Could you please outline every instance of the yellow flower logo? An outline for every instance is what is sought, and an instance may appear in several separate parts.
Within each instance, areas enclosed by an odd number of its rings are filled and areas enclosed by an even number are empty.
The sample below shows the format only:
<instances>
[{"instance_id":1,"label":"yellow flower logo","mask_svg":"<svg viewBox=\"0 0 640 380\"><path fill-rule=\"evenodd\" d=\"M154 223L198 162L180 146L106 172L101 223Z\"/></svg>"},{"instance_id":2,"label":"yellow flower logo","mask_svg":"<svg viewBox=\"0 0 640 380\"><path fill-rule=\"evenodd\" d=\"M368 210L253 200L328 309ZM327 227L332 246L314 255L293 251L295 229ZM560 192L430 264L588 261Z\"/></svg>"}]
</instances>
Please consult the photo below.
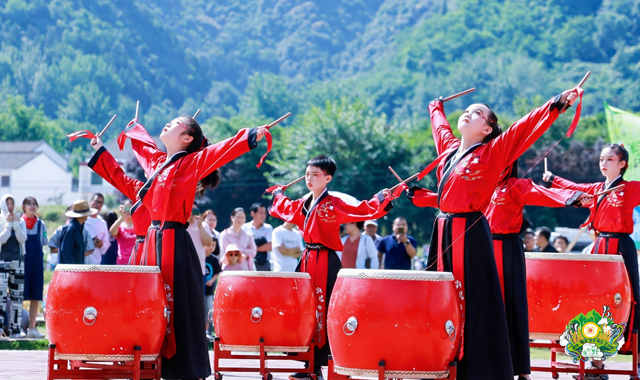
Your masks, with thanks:
<instances>
[{"instance_id":1,"label":"yellow flower logo","mask_svg":"<svg viewBox=\"0 0 640 380\"><path fill-rule=\"evenodd\" d=\"M583 335L588 338L593 338L597 336L598 334L598 329L599 331L598 325L592 322L591 322L584 324L583 331Z\"/></svg>"}]
</instances>

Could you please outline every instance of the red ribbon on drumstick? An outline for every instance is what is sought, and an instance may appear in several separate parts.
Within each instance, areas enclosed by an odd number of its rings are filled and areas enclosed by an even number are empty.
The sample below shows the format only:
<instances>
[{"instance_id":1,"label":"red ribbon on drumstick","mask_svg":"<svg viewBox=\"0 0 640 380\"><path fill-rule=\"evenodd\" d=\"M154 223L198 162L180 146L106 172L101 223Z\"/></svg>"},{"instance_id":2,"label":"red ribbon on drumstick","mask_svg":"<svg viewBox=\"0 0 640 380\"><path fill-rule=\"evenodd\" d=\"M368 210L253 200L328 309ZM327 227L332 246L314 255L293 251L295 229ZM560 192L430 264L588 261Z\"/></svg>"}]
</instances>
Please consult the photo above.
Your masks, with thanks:
<instances>
[{"instance_id":1,"label":"red ribbon on drumstick","mask_svg":"<svg viewBox=\"0 0 640 380\"><path fill-rule=\"evenodd\" d=\"M582 106L582 98L584 90L582 88L583 85L589 77L591 73L589 70L577 86L576 89L578 91L579 99L579 103L576 108L576 112L573 120L566 134L567 137L571 137L574 131L578 124L580 118ZM565 103L564 107L562 108L562 112L564 112L568 106L568 103Z\"/></svg>"},{"instance_id":2,"label":"red ribbon on drumstick","mask_svg":"<svg viewBox=\"0 0 640 380\"><path fill-rule=\"evenodd\" d=\"M269 131L270 128L279 123L290 116L292 112L288 112L288 113L284 115L272 123L265 126L267 130L265 132L265 136L267 143L267 151L261 158L259 162L256 167L260 168L272 148L272 137L270 132Z\"/></svg>"},{"instance_id":3,"label":"red ribbon on drumstick","mask_svg":"<svg viewBox=\"0 0 640 380\"><path fill-rule=\"evenodd\" d=\"M69 137L69 141L72 142L79 138L83 138L92 139L98 137L102 137L102 136L111 125L117 116L117 114L114 114L114 115L108 123L103 129L101 132L96 135L92 132L88 130L83 130L74 132L67 135L65 136Z\"/></svg>"}]
</instances>

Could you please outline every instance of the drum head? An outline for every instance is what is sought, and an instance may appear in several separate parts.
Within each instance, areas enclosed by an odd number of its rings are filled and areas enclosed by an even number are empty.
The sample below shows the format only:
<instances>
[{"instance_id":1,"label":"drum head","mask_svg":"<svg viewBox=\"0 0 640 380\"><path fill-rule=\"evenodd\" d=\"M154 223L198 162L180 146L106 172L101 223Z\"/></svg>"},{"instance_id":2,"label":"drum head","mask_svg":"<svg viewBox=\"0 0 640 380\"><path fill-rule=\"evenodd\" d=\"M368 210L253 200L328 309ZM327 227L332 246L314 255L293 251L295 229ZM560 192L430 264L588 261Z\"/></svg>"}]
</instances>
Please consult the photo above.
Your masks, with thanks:
<instances>
[{"instance_id":1,"label":"drum head","mask_svg":"<svg viewBox=\"0 0 640 380\"><path fill-rule=\"evenodd\" d=\"M94 265L60 264L55 267L55 272L105 272L128 273L160 273L160 268L156 266L122 265Z\"/></svg>"},{"instance_id":2,"label":"drum head","mask_svg":"<svg viewBox=\"0 0 640 380\"><path fill-rule=\"evenodd\" d=\"M412 270L380 270L358 269L341 269L337 277L360 278L364 279L397 280L420 281L454 281L454 278L451 272L418 271Z\"/></svg>"},{"instance_id":3,"label":"drum head","mask_svg":"<svg viewBox=\"0 0 640 380\"><path fill-rule=\"evenodd\" d=\"M589 261L612 262L625 262L621 255L595 254L587 254L565 253L553 253L533 252L525 253L525 260L552 260L575 261Z\"/></svg>"},{"instance_id":4,"label":"drum head","mask_svg":"<svg viewBox=\"0 0 640 380\"><path fill-rule=\"evenodd\" d=\"M281 278L304 279L310 279L311 277L308 273L296 272L282 272L260 271L223 271L219 277L241 277L264 278Z\"/></svg>"}]
</instances>

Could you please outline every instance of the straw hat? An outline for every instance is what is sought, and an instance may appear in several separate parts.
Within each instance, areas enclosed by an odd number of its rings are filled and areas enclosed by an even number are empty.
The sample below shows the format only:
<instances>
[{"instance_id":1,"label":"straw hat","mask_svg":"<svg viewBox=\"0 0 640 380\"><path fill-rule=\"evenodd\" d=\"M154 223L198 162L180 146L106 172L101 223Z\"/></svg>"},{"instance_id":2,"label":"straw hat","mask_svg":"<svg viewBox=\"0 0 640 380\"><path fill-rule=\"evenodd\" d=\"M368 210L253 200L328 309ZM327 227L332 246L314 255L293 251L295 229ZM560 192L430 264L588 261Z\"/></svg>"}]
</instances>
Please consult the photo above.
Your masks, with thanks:
<instances>
[{"instance_id":1,"label":"straw hat","mask_svg":"<svg viewBox=\"0 0 640 380\"><path fill-rule=\"evenodd\" d=\"M221 262L226 265L229 265L229 261L228 258L227 253L234 251L240 252L239 253L238 260L238 264L242 263L246 258L246 257L242 252L240 248L235 244L231 244L227 245L225 249L225 254L222 259Z\"/></svg>"},{"instance_id":2,"label":"straw hat","mask_svg":"<svg viewBox=\"0 0 640 380\"><path fill-rule=\"evenodd\" d=\"M72 218L77 218L81 217L94 215L98 213L98 210L94 208L90 208L89 203L85 200L75 200L72 205L72 210L65 212L65 216Z\"/></svg>"}]
</instances>

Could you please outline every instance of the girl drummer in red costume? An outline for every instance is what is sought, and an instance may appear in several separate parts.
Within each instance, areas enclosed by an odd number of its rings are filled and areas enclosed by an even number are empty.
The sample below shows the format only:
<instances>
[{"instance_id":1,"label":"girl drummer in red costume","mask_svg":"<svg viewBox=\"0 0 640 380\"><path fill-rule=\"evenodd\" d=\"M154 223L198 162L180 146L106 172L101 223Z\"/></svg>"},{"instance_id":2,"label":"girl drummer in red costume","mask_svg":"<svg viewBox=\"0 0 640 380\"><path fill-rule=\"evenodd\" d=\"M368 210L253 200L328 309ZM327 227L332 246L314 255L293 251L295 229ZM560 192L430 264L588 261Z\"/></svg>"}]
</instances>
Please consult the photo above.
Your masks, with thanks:
<instances>
[{"instance_id":1,"label":"girl drummer in red costume","mask_svg":"<svg viewBox=\"0 0 640 380\"><path fill-rule=\"evenodd\" d=\"M629 235L633 232L633 209L640 204L640 181L624 181L623 176L628 167L629 154L623 145L611 144L603 149L599 158L601 174L606 178L605 182L585 184L579 184L554 175L548 171L543 174L543 180L551 182L553 188L559 188L577 190L594 196L603 191L616 188L618 189L600 196L591 202L589 219L583 226L589 226L596 231L597 237L591 254L607 254L622 255L631 282L635 306L632 311L625 333L625 344L620 351L628 353L630 344L629 333L640 326L640 278L635 244ZM594 360L593 365L602 369L605 365L600 361ZM615 321L619 324L626 321Z\"/></svg>"},{"instance_id":2,"label":"girl drummer in red costume","mask_svg":"<svg viewBox=\"0 0 640 380\"><path fill-rule=\"evenodd\" d=\"M505 306L514 373L519 374L519 380L528 379L530 372L530 364L528 314L524 249L518 236L523 222L523 209L525 205L549 207L567 207L589 201L591 197L578 191L569 190L547 189L537 185L531 179L518 179L517 159L506 172L506 177L500 183L494 192L489 205L484 213L491 229L496 263ZM437 193L414 186L408 193L408 197L419 207L437 207Z\"/></svg>"},{"instance_id":3,"label":"girl drummer in red costume","mask_svg":"<svg viewBox=\"0 0 640 380\"><path fill-rule=\"evenodd\" d=\"M150 212L152 223L147 234L145 247L149 257L156 257L161 269L171 313L165 341L162 350L162 377L168 379L195 379L206 378L211 374L206 337L202 330L204 323L204 302L189 302L189 300L204 300L202 277L202 272L197 254L186 228L196 194L201 194L206 188L218 186L219 180L216 169L254 148L267 132L266 127L241 130L233 137L213 145L205 138L198 123L192 117L180 117L167 124L160 136L167 149L166 154L151 150L140 152L156 170L138 192L139 197ZM103 155L102 142L94 138L91 145L98 151L96 155Z\"/></svg>"},{"instance_id":4,"label":"girl drummer in red costume","mask_svg":"<svg viewBox=\"0 0 640 380\"><path fill-rule=\"evenodd\" d=\"M145 183L128 177L112 155L108 152L104 146L101 146L98 151L87 164L93 171L108 182L127 197L134 202L139 201L138 192ZM144 248L144 240L149 227L151 223L151 216L145 205L138 204L136 208L131 210L131 216L133 223L136 236L136 242L129 261L130 265L157 265L155 261L147 263L143 256ZM134 139L133 142L134 153L142 162L142 166L147 176L149 176L153 173L153 169L149 165L137 152L142 149L135 149L139 146ZM147 133L149 141L155 146L155 143Z\"/></svg>"},{"instance_id":5,"label":"girl drummer in red costume","mask_svg":"<svg viewBox=\"0 0 640 380\"><path fill-rule=\"evenodd\" d=\"M523 221L523 209L525 205L548 207L565 207L574 206L590 201L591 197L579 191L569 190L548 189L537 185L530 179L518 179L517 160L506 172L507 176L498 186L494 192L489 205L484 212L492 232L494 251L506 312L514 373L519 375L518 380L528 379L530 374L529 321L527 301L525 259L523 245L518 235L521 229Z\"/></svg>"},{"instance_id":6,"label":"girl drummer in red costume","mask_svg":"<svg viewBox=\"0 0 640 380\"><path fill-rule=\"evenodd\" d=\"M122 169L115 159L105 148L101 147L102 152L96 153L88 163L89 167L123 194L134 202L131 212L135 232L137 237L135 246L130 259L130 265L159 265L155 257L147 257L147 253L144 247L144 240L151 222L151 216L146 206L140 200L138 193L144 184L143 182L127 177ZM119 148L123 150L127 138L131 138L131 147L147 178L151 176L165 154L158 148L156 143L143 126L134 118L119 136L117 141Z\"/></svg>"},{"instance_id":7,"label":"girl drummer in red costume","mask_svg":"<svg viewBox=\"0 0 640 380\"><path fill-rule=\"evenodd\" d=\"M322 377L321 366L327 365L330 348L327 340L326 321L326 313L338 272L341 268L341 263L335 251L341 251L343 247L339 233L341 224L379 218L387 213L391 208L392 195L385 189L368 201L355 202L353 198L344 194L329 192L327 186L338 168L335 161L329 157L321 155L312 159L307 163L305 179L308 188L311 192L302 198L294 201L285 196L281 186L272 191L274 196L269 209L270 215L299 226L306 244L306 248L295 271L309 273L314 281L316 290L314 294L317 308L317 323L314 341L316 348L314 352L314 371L318 377ZM299 373L289 376L292 380L308 378L308 374Z\"/></svg>"},{"instance_id":8,"label":"girl drummer in red costume","mask_svg":"<svg viewBox=\"0 0 640 380\"><path fill-rule=\"evenodd\" d=\"M482 212L486 209L496 188L503 170L509 166L546 131L564 108L565 103L572 104L578 96L578 89L572 89L564 92L528 114L502 134L497 118L493 111L485 104L474 104L468 107L458 120L458 129L462 136L461 140L454 136L445 116L442 100L435 100L429 106L433 134L438 154L446 158L439 163L437 174L439 184L436 202L441 210L434 225L429 255L429 270L452 271L462 291L465 322L462 347L459 354L458 379L512 379L515 374L512 366L506 315L494 255L490 228ZM426 193L414 191L410 195L414 204L421 204L420 197Z\"/></svg>"}]
</instances>

